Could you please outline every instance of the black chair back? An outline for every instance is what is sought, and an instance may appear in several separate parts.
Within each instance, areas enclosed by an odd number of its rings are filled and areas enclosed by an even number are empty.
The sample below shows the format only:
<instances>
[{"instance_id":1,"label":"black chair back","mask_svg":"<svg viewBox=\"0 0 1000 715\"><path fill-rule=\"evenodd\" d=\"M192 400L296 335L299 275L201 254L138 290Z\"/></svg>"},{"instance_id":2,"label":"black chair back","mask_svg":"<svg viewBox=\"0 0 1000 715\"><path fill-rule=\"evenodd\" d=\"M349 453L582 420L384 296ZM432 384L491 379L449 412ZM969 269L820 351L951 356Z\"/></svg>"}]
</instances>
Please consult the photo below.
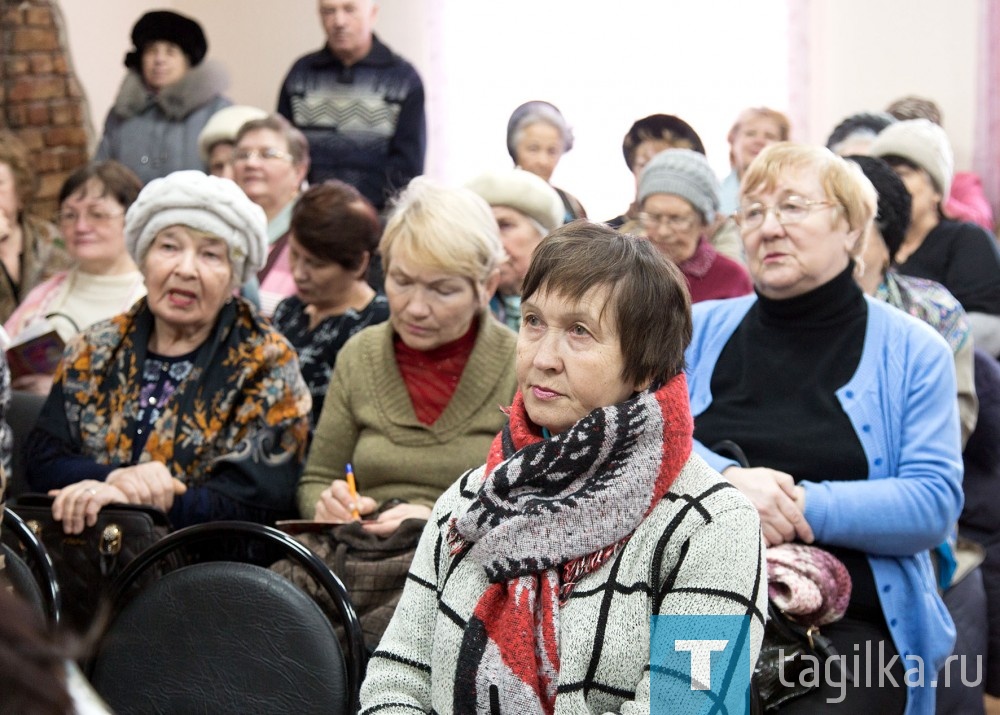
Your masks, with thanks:
<instances>
[{"instance_id":1,"label":"black chair back","mask_svg":"<svg viewBox=\"0 0 1000 715\"><path fill-rule=\"evenodd\" d=\"M54 625L62 622L62 596L54 564L43 543L12 508L8 505L3 514L3 540L6 554L17 556L17 562L7 556L7 569L13 568L19 572L10 574L15 590L28 600L34 602L35 593L40 601L43 613ZM25 580L26 575L34 581L34 590Z\"/></svg>"},{"instance_id":2,"label":"black chair back","mask_svg":"<svg viewBox=\"0 0 1000 715\"><path fill-rule=\"evenodd\" d=\"M111 622L99 642L88 672L94 688L116 713L187 712L355 713L366 658L361 627L342 583L312 551L287 535L270 527L242 522L219 522L188 527L174 532L139 554L120 575L112 591ZM313 599L278 573L254 564L224 560L201 562L168 572L135 592L130 587L170 555L189 554L200 546L236 537L266 542L303 567L328 592L338 610L347 635L348 653L342 653L334 628L325 612Z\"/></svg>"}]
</instances>

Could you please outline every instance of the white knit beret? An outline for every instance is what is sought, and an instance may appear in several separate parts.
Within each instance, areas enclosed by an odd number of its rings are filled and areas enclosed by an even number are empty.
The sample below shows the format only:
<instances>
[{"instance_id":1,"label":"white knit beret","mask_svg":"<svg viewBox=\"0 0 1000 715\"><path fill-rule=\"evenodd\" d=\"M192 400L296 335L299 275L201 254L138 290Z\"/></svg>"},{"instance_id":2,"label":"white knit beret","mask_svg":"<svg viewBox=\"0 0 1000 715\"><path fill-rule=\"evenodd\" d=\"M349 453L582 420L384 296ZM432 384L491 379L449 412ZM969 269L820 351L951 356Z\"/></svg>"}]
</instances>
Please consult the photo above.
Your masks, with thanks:
<instances>
[{"instance_id":1,"label":"white knit beret","mask_svg":"<svg viewBox=\"0 0 1000 715\"><path fill-rule=\"evenodd\" d=\"M714 172L704 155L693 150L676 148L662 151L656 154L645 166L640 177L638 197L640 204L651 194L659 193L676 195L685 199L701 213L706 223L711 223L714 219L720 203L720 187Z\"/></svg>"},{"instance_id":2,"label":"white knit beret","mask_svg":"<svg viewBox=\"0 0 1000 715\"><path fill-rule=\"evenodd\" d=\"M232 180L207 175L197 170L184 170L150 181L127 211L125 219L126 248L139 266L155 236L166 227L181 225L200 230L223 239L229 247L228 252L235 276L243 283L258 272L264 263L268 244L266 216L262 208L251 201Z\"/></svg>"},{"instance_id":3,"label":"white knit beret","mask_svg":"<svg viewBox=\"0 0 1000 715\"><path fill-rule=\"evenodd\" d=\"M486 172L468 182L466 186L485 200L491 206L506 206L514 209L534 220L549 232L562 225L565 215L565 210L559 194L545 180L530 172L519 168Z\"/></svg>"},{"instance_id":4,"label":"white knit beret","mask_svg":"<svg viewBox=\"0 0 1000 715\"><path fill-rule=\"evenodd\" d=\"M208 164L210 149L216 144L223 141L235 143L237 134L244 123L269 116L265 110L247 105L231 105L218 110L211 116L198 136L198 146L203 163Z\"/></svg>"},{"instance_id":5,"label":"white knit beret","mask_svg":"<svg viewBox=\"0 0 1000 715\"><path fill-rule=\"evenodd\" d=\"M888 126L877 135L869 150L872 156L883 157L894 155L910 161L927 172L942 195L942 202L946 200L950 193L954 170L954 158L950 142L943 128L927 119L920 118L896 122Z\"/></svg>"}]
</instances>

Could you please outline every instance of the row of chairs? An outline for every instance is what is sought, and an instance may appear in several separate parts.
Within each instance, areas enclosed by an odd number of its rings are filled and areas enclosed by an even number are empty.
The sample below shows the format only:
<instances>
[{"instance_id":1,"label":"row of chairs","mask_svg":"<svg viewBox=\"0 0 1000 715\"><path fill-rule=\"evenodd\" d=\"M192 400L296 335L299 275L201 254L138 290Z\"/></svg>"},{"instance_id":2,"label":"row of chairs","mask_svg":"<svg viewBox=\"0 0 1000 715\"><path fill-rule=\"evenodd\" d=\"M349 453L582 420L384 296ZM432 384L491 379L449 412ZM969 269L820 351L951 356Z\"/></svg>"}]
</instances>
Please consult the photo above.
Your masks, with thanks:
<instances>
[{"instance_id":1,"label":"row of chairs","mask_svg":"<svg viewBox=\"0 0 1000 715\"><path fill-rule=\"evenodd\" d=\"M193 526L173 532L141 553L123 571L112 586L108 621L87 661L82 665L96 691L115 713L355 713L367 656L360 623L342 582L312 551L286 534L266 526L244 522L220 522ZM3 545L9 575L16 590L52 622L59 623L62 597L52 561L42 544L13 509L4 514ZM240 560L196 560L200 547L235 541L261 544L305 569L335 604L347 651L341 648L331 617L310 596L275 571ZM180 555L183 566L166 571L164 565L175 563Z\"/></svg>"}]
</instances>

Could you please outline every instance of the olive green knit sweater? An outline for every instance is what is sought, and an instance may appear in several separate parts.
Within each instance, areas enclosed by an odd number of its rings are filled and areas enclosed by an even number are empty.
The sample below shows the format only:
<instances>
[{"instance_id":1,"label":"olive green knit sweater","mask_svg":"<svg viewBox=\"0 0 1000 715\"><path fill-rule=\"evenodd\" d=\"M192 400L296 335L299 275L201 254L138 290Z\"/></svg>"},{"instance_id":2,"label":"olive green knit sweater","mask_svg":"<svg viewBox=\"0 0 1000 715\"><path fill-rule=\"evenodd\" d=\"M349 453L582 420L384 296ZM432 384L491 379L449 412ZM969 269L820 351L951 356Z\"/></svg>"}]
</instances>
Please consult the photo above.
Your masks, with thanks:
<instances>
[{"instance_id":1,"label":"olive green knit sweater","mask_svg":"<svg viewBox=\"0 0 1000 715\"><path fill-rule=\"evenodd\" d=\"M350 339L339 352L320 419L316 427L304 474L298 488L298 502L303 518L313 518L320 493L335 479L344 479L346 462L352 463L360 493L381 503L394 497L431 507L442 492L466 471L484 463L491 443L507 418L500 408L510 406L516 388L515 371L516 335L485 312L480 317L479 334L452 399L434 425L423 425L417 418L394 357L392 328L389 322L364 329Z\"/></svg>"}]
</instances>

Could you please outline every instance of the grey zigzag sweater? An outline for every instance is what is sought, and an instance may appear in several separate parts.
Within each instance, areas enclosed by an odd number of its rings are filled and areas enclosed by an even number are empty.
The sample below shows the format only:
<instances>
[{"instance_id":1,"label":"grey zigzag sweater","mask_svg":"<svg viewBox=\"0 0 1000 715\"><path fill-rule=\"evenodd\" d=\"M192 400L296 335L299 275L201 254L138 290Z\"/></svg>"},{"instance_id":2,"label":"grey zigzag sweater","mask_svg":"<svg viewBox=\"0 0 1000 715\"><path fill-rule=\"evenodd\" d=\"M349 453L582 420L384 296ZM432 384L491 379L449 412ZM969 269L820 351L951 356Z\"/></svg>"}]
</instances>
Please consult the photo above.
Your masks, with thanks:
<instances>
[{"instance_id":1,"label":"grey zigzag sweater","mask_svg":"<svg viewBox=\"0 0 1000 715\"><path fill-rule=\"evenodd\" d=\"M751 665L756 662L761 642L767 593L759 518L748 500L696 455L692 454L664 499L642 523L617 557L579 581L560 615L560 671L555 713L606 712L649 715L649 616L657 614L692 615L751 615ZM457 656L465 625L487 584L484 570L470 558L451 558L444 534L451 515L464 511L482 482L483 467L463 475L439 500L422 536L401 601L368 667L361 694L362 714L451 713Z\"/></svg>"}]
</instances>

